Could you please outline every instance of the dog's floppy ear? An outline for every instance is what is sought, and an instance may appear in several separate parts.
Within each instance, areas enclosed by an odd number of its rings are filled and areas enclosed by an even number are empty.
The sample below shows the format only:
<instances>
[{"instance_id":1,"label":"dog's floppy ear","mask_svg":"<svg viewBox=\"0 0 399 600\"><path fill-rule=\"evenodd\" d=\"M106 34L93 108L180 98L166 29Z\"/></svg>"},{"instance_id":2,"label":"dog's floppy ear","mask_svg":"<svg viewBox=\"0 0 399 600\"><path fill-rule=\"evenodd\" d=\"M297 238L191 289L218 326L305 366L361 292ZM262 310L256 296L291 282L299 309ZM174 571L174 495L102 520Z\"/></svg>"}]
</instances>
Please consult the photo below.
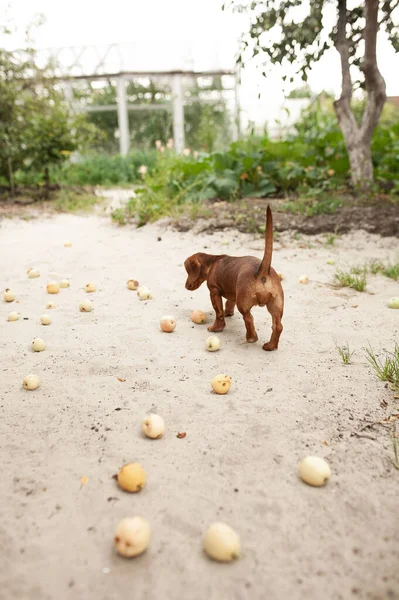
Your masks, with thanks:
<instances>
[{"instance_id":1,"label":"dog's floppy ear","mask_svg":"<svg viewBox=\"0 0 399 600\"><path fill-rule=\"evenodd\" d=\"M200 275L201 267L201 262L198 256L194 255L193 255L186 260L184 264L188 275L192 276L197 277Z\"/></svg>"}]
</instances>

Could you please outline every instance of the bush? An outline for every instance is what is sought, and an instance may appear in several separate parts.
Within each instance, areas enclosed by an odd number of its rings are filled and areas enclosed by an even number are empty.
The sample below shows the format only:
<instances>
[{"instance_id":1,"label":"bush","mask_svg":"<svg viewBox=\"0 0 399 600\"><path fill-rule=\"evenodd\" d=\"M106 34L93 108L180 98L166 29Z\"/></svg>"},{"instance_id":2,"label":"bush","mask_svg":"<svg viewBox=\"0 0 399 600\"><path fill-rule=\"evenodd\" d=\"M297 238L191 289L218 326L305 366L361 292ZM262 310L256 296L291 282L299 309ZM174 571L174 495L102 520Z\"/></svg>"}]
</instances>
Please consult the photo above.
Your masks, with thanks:
<instances>
[{"instance_id":1,"label":"bush","mask_svg":"<svg viewBox=\"0 0 399 600\"><path fill-rule=\"evenodd\" d=\"M155 150L153 151L138 151L130 153L128 156L114 155L110 156L104 154L90 155L78 160L78 162L64 164L62 167L53 170L52 175L55 179L61 183L73 185L118 185L138 183L142 178L139 172L139 167L143 165L147 167L150 172L153 169L157 160L157 154Z\"/></svg>"}]
</instances>

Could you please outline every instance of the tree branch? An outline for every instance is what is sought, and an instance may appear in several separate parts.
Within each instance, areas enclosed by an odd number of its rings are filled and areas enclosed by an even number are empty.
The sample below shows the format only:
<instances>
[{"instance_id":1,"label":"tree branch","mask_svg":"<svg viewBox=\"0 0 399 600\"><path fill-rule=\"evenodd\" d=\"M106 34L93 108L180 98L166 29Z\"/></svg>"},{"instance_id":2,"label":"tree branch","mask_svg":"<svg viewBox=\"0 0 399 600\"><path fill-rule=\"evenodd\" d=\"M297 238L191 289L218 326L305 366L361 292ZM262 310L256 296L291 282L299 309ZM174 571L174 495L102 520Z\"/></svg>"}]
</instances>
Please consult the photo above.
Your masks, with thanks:
<instances>
[{"instance_id":1,"label":"tree branch","mask_svg":"<svg viewBox=\"0 0 399 600\"><path fill-rule=\"evenodd\" d=\"M379 120L386 98L386 89L385 82L378 68L376 52L377 36L379 26L378 21L378 14L379 0L365 0L365 21L364 36L365 48L364 59L360 69L364 72L367 95L367 104L362 118L361 129L361 137L365 142L370 142L374 130Z\"/></svg>"},{"instance_id":2,"label":"tree branch","mask_svg":"<svg viewBox=\"0 0 399 600\"><path fill-rule=\"evenodd\" d=\"M393 11L399 6L399 0L394 0L392 5L390 5L386 8L386 12L384 16L379 22L379 27L390 19Z\"/></svg>"},{"instance_id":3,"label":"tree branch","mask_svg":"<svg viewBox=\"0 0 399 600\"><path fill-rule=\"evenodd\" d=\"M336 40L336 48L340 55L342 75L342 89L340 98L334 102L335 110L346 140L353 138L353 133L357 133L359 128L351 109L350 104L352 93L352 84L350 72L350 65L349 60L350 56L349 47L346 30L347 24L347 4L346 0L338 0L338 20Z\"/></svg>"},{"instance_id":4,"label":"tree branch","mask_svg":"<svg viewBox=\"0 0 399 600\"><path fill-rule=\"evenodd\" d=\"M350 100L352 93L352 86L349 63L349 44L346 36L347 16L346 0L339 0L338 5L338 16L337 39L336 47L340 55L342 74L342 88L341 99L345 98L345 99Z\"/></svg>"}]
</instances>

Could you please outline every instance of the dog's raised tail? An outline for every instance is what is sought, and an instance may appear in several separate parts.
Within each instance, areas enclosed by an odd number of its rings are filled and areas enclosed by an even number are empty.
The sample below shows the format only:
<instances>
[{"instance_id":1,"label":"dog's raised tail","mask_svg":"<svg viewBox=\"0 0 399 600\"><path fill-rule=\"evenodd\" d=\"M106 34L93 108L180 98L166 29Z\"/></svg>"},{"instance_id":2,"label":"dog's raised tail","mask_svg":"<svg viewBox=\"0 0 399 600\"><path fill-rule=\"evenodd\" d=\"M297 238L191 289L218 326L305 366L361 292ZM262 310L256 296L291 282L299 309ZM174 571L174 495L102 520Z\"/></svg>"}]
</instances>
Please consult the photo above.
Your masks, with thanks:
<instances>
[{"instance_id":1,"label":"dog's raised tail","mask_svg":"<svg viewBox=\"0 0 399 600\"><path fill-rule=\"evenodd\" d=\"M266 278L269 276L270 272L272 258L273 244L273 223L272 214L269 204L266 213L265 241L265 249L263 258L258 271L258 278Z\"/></svg>"}]
</instances>

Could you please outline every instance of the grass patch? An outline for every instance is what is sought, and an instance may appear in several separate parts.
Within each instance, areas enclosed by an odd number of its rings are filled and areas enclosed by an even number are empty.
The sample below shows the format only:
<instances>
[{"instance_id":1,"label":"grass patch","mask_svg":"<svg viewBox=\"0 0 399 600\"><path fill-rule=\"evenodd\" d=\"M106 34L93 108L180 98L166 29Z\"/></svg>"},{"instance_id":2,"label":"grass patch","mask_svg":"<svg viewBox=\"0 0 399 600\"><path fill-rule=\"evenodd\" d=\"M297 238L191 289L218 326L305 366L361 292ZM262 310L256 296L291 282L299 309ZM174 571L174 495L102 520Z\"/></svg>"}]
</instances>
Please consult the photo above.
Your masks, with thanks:
<instances>
[{"instance_id":1,"label":"grass patch","mask_svg":"<svg viewBox=\"0 0 399 600\"><path fill-rule=\"evenodd\" d=\"M89 212L95 205L99 203L101 199L93 194L79 193L65 189L61 189L54 202L54 206L60 211L65 212Z\"/></svg>"},{"instance_id":2,"label":"grass patch","mask_svg":"<svg viewBox=\"0 0 399 600\"><path fill-rule=\"evenodd\" d=\"M351 361L351 357L353 356L354 352L355 351L350 351L349 343L347 341L346 344L342 346L339 346L336 342L336 347L343 363L344 365L348 365Z\"/></svg>"},{"instance_id":3,"label":"grass patch","mask_svg":"<svg viewBox=\"0 0 399 600\"><path fill-rule=\"evenodd\" d=\"M395 263L384 264L382 261L377 260L370 262L369 269L372 274L376 274L380 273L383 275L396 281L399 279L399 261Z\"/></svg>"},{"instance_id":4,"label":"grass patch","mask_svg":"<svg viewBox=\"0 0 399 600\"><path fill-rule=\"evenodd\" d=\"M349 271L345 271L341 269L338 269L333 276L332 285L335 287L348 287L360 292L365 291L367 284L367 270L363 267L352 267Z\"/></svg>"},{"instance_id":5,"label":"grass patch","mask_svg":"<svg viewBox=\"0 0 399 600\"><path fill-rule=\"evenodd\" d=\"M327 234L325 240L324 245L328 247L334 247L335 245L335 243L340 236L336 234Z\"/></svg>"},{"instance_id":6,"label":"grass patch","mask_svg":"<svg viewBox=\"0 0 399 600\"><path fill-rule=\"evenodd\" d=\"M395 393L399 393L399 344L395 344L394 352L388 352L383 361L379 360L370 346L365 348L367 360L374 370L377 377L382 381L390 383Z\"/></svg>"},{"instance_id":7,"label":"grass patch","mask_svg":"<svg viewBox=\"0 0 399 600\"><path fill-rule=\"evenodd\" d=\"M119 225L125 225L127 222L125 212L122 208L118 208L111 212L111 218L113 222L118 224Z\"/></svg>"},{"instance_id":8,"label":"grass patch","mask_svg":"<svg viewBox=\"0 0 399 600\"><path fill-rule=\"evenodd\" d=\"M327 196L321 199L299 199L290 201L280 207L283 212L289 212L293 214L298 214L311 217L322 214L333 214L337 209L343 205L343 201L341 197Z\"/></svg>"}]
</instances>

